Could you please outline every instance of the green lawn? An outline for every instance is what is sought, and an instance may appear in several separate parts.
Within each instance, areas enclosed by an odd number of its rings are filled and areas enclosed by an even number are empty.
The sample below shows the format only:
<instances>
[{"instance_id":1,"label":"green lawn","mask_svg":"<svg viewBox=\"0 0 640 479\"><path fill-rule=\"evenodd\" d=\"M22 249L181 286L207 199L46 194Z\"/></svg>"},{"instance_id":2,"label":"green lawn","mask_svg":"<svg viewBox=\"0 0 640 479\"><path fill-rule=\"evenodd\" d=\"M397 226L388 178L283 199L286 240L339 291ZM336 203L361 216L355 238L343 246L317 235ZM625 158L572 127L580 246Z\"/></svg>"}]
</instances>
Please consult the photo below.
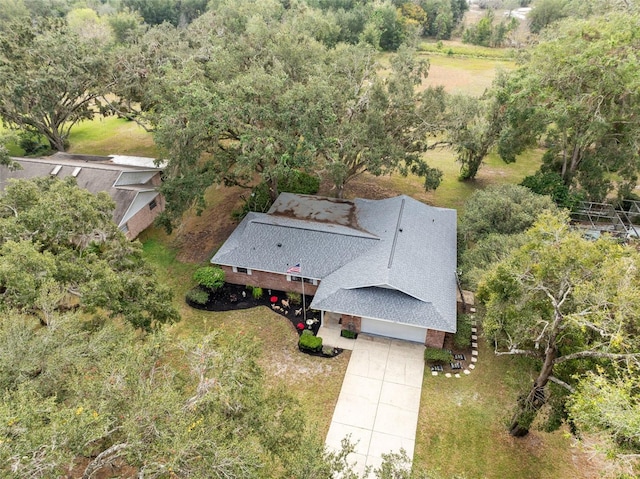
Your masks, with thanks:
<instances>
[{"instance_id":1,"label":"green lawn","mask_svg":"<svg viewBox=\"0 0 640 479\"><path fill-rule=\"evenodd\" d=\"M515 64L512 60L468 57L449 56L423 52L420 56L429 60L430 65L428 77L423 82L421 87L444 85L446 91L450 93L478 96L482 95L486 89L490 87L497 71L502 70L508 71L515 69Z\"/></svg>"},{"instance_id":2,"label":"green lawn","mask_svg":"<svg viewBox=\"0 0 640 479\"><path fill-rule=\"evenodd\" d=\"M585 477L573 462L570 437L562 432L548 433L533 430L528 437L519 439L509 436L506 426L518 394L531 382L529 364L521 358L509 357L496 357L481 339L477 367L470 375L459 378L433 377L428 371L424 378L414 461L416 467L424 470L441 472L446 477L457 474L469 479L531 479L578 478Z\"/></svg>"},{"instance_id":3,"label":"green lawn","mask_svg":"<svg viewBox=\"0 0 640 479\"><path fill-rule=\"evenodd\" d=\"M393 191L406 194L435 206L457 209L460 213L463 209L465 202L473 192L491 185L509 183L516 184L521 182L524 177L533 174L540 166L542 154L542 150L531 150L526 152L513 163L509 164L504 163L495 153L490 154L481 167L475 180L459 181L459 165L455 160L454 153L449 149L443 148L427 152L424 157L429 166L439 168L444 174L440 185L435 191L425 192L420 178L412 175L406 177L395 175L376 178L369 177L369 181L378 183Z\"/></svg>"},{"instance_id":4,"label":"green lawn","mask_svg":"<svg viewBox=\"0 0 640 479\"><path fill-rule=\"evenodd\" d=\"M136 123L115 117L96 117L95 119L78 124L72 129L69 139L70 145L69 152L97 155L104 155L117 154L137 156L144 156L156 158L158 154L158 150L153 141L152 135L148 133Z\"/></svg>"}]
</instances>

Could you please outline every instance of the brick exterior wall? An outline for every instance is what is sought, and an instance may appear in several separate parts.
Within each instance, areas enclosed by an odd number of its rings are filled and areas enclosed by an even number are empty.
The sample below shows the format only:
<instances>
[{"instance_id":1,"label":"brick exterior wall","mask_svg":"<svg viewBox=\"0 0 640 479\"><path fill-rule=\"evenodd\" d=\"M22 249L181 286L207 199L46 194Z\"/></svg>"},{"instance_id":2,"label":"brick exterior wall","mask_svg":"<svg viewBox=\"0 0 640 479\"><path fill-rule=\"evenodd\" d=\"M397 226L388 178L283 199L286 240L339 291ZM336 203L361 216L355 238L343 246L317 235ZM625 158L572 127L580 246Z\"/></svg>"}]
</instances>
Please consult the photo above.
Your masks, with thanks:
<instances>
[{"instance_id":1,"label":"brick exterior wall","mask_svg":"<svg viewBox=\"0 0 640 479\"><path fill-rule=\"evenodd\" d=\"M435 330L427 329L427 333L425 342L425 346L428 347L439 348L443 348L444 344L445 336L446 333L443 331L439 331Z\"/></svg>"},{"instance_id":2,"label":"brick exterior wall","mask_svg":"<svg viewBox=\"0 0 640 479\"><path fill-rule=\"evenodd\" d=\"M342 329L352 330L357 333L361 333L361 317L343 314L341 316L341 321Z\"/></svg>"},{"instance_id":3,"label":"brick exterior wall","mask_svg":"<svg viewBox=\"0 0 640 479\"><path fill-rule=\"evenodd\" d=\"M234 272L230 266L221 266L225 273L225 281L233 284L257 286L265 290L269 289L290 292L296 292L302 294L302 283L299 281L287 281L286 274L278 274L255 270L252 270L250 275L246 273ZM317 285L313 285L308 283L304 283L304 295L314 295L317 289Z\"/></svg>"},{"instance_id":4,"label":"brick exterior wall","mask_svg":"<svg viewBox=\"0 0 640 479\"><path fill-rule=\"evenodd\" d=\"M152 211L148 204L144 207L128 220L126 224L128 229L126 236L129 240L133 240L143 231L153 223L158 214L162 212L165 208L165 200L162 195L158 195L155 200L156 202L156 206Z\"/></svg>"}]
</instances>

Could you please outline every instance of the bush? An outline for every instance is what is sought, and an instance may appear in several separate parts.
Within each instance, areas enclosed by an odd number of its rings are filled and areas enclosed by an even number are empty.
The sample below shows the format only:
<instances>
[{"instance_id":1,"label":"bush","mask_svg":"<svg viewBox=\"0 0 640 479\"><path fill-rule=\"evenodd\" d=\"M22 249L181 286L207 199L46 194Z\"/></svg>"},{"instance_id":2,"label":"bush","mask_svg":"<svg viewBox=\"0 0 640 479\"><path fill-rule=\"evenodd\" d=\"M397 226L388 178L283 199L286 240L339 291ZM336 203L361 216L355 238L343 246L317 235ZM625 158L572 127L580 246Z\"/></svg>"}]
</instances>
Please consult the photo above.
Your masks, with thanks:
<instances>
[{"instance_id":1,"label":"bush","mask_svg":"<svg viewBox=\"0 0 640 479\"><path fill-rule=\"evenodd\" d=\"M300 349L315 352L322 352L322 345L323 341L321 337L315 336L311 333L312 334L305 334L306 330L301 335L299 339L298 345Z\"/></svg>"},{"instance_id":2,"label":"bush","mask_svg":"<svg viewBox=\"0 0 640 479\"><path fill-rule=\"evenodd\" d=\"M225 281L225 273L220 267L206 267L203 267L196 270L193 276L193 280L200 286L213 291L221 287Z\"/></svg>"},{"instance_id":3,"label":"bush","mask_svg":"<svg viewBox=\"0 0 640 479\"><path fill-rule=\"evenodd\" d=\"M459 315L457 319L457 331L454 337L454 344L457 348L461 348L461 349L469 347L471 344L471 323L470 318L466 315Z\"/></svg>"},{"instance_id":4,"label":"bush","mask_svg":"<svg viewBox=\"0 0 640 479\"><path fill-rule=\"evenodd\" d=\"M42 137L38 134L30 131L26 131L19 134L19 139L18 144L24 151L26 155L37 155L45 153L49 150L49 146L42 142Z\"/></svg>"},{"instance_id":5,"label":"bush","mask_svg":"<svg viewBox=\"0 0 640 479\"><path fill-rule=\"evenodd\" d=\"M281 192L287 192L299 194L307 194L312 195L318 192L320 185L320 180L318 176L310 175L304 172L295 170L291 172L288 176L279 179L279 188Z\"/></svg>"},{"instance_id":6,"label":"bush","mask_svg":"<svg viewBox=\"0 0 640 479\"><path fill-rule=\"evenodd\" d=\"M301 294L294 292L287 292L286 295L290 303L294 305L300 305L302 299Z\"/></svg>"},{"instance_id":7,"label":"bush","mask_svg":"<svg viewBox=\"0 0 640 479\"><path fill-rule=\"evenodd\" d=\"M425 348L424 357L425 361L436 363L444 363L449 362L453 360L453 356L451 352L443 349L435 348Z\"/></svg>"},{"instance_id":8,"label":"bush","mask_svg":"<svg viewBox=\"0 0 640 479\"><path fill-rule=\"evenodd\" d=\"M205 291L198 287L196 287L188 291L186 295L187 300L191 302L196 304L203 305L207 303L209 298L209 292Z\"/></svg>"},{"instance_id":9,"label":"bush","mask_svg":"<svg viewBox=\"0 0 640 479\"><path fill-rule=\"evenodd\" d=\"M354 331L353 331L346 329L342 329L341 332L341 336L346 338L349 339L354 339L357 337L357 333Z\"/></svg>"},{"instance_id":10,"label":"bush","mask_svg":"<svg viewBox=\"0 0 640 479\"><path fill-rule=\"evenodd\" d=\"M252 297L257 300L258 299L262 298L262 297L264 293L262 288L260 287L250 287L252 293Z\"/></svg>"}]
</instances>

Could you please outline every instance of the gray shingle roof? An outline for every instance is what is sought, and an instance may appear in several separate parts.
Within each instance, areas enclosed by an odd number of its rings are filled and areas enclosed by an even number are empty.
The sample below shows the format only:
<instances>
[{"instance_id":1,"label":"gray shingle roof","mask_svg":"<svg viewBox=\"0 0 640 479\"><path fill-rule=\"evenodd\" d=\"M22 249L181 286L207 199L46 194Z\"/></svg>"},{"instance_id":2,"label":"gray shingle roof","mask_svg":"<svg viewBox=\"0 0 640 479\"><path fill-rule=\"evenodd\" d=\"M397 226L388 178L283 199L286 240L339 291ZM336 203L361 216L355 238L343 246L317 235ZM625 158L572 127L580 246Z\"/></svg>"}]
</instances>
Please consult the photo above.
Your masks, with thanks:
<instances>
[{"instance_id":1,"label":"gray shingle roof","mask_svg":"<svg viewBox=\"0 0 640 479\"><path fill-rule=\"evenodd\" d=\"M321 279L342 266L352 261L380 241L370 235L362 235L343 226L320 224L302 220L280 218L260 213L249 213L211 260L212 263L229 266L233 266L284 274L289 267L300 263L303 276L310 278Z\"/></svg>"},{"instance_id":2,"label":"gray shingle roof","mask_svg":"<svg viewBox=\"0 0 640 479\"><path fill-rule=\"evenodd\" d=\"M80 169L76 176L76 181L79 187L86 189L94 194L103 191L108 193L114 201L116 206L113 215L114 222L120 226L128 211L140 193L154 191L155 187L141 180L138 184L134 184L123 186L115 186L116 180L126 173L137 175L147 172L148 174L144 176L149 178L161 170L157 168L142 168L138 167L112 164L109 157L96 157L58 153L48 158L12 158L22 166L21 170L10 171L6 166L0 166L0 192L4 189L9 179L27 179L50 176L54 167L61 166L55 177L64 178L73 174L76 169ZM157 192L153 197L158 196Z\"/></svg>"},{"instance_id":3,"label":"gray shingle roof","mask_svg":"<svg viewBox=\"0 0 640 479\"><path fill-rule=\"evenodd\" d=\"M268 214L250 213L212 259L212 263L283 273L291 266L301 262L303 276L322 279L311 306L323 310L400 322L451 332L456 330L456 210L431 207L406 196L377 200L362 200L347 201L282 193Z\"/></svg>"}]
</instances>

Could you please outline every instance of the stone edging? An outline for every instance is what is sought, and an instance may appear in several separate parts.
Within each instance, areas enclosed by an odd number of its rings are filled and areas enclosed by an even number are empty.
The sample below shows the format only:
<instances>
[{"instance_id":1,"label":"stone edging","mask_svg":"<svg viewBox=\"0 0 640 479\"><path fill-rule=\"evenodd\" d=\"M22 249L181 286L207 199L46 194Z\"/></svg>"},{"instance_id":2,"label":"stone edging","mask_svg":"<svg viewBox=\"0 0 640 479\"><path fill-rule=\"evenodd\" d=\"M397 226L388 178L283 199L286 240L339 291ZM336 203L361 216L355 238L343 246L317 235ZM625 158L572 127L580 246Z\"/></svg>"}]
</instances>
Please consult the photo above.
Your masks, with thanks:
<instances>
[{"instance_id":1,"label":"stone edging","mask_svg":"<svg viewBox=\"0 0 640 479\"><path fill-rule=\"evenodd\" d=\"M475 369L478 358L478 346L477 325L477 321L475 317L476 308L470 308L471 318L471 325L472 323L471 332L472 332L471 341L472 350L471 363L468 368L463 370L463 375L469 375L473 369ZM450 377L460 378L462 377L460 373L445 373L443 377L452 378ZM437 376L440 374L436 371L432 371L432 376Z\"/></svg>"}]
</instances>

